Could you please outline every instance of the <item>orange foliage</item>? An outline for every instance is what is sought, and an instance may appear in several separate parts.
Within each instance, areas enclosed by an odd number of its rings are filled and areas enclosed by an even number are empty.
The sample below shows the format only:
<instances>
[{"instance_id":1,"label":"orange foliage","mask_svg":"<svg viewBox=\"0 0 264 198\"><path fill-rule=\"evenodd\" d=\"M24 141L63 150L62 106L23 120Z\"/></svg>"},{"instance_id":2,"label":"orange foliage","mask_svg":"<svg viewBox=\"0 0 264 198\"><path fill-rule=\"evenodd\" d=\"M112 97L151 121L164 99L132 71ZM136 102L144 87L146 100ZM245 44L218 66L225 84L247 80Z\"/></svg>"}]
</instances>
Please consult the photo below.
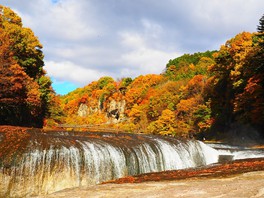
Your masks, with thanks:
<instances>
[{"instance_id":1,"label":"orange foliage","mask_svg":"<svg viewBox=\"0 0 264 198\"><path fill-rule=\"evenodd\" d=\"M0 132L3 132L4 134L4 140L0 145L0 158L5 166L10 166L10 162L11 164L14 159L14 157L15 155L17 159L21 153L22 155L24 151L27 147L29 139L30 140L29 136L30 137L29 133L27 132L27 128L18 127L2 126L0 128Z\"/></svg>"},{"instance_id":2,"label":"orange foliage","mask_svg":"<svg viewBox=\"0 0 264 198\"><path fill-rule=\"evenodd\" d=\"M212 126L223 126L220 130L227 130L232 121L238 121L247 120L259 127L263 121L263 74L258 71L263 60L263 56L261 53L260 46L254 43L254 34L243 32L226 42L217 53L212 52L198 53L191 55L187 54L174 60L169 61L172 65L167 65L167 69L165 73L161 75L151 74L143 76L142 75L134 79L128 78L116 82L110 77L102 77L97 81L93 82L81 89L78 89L62 99L64 107L67 113L67 120L70 122L85 123L99 122L96 120L92 120L92 116L96 117L103 122L103 115L107 122L107 115L108 111L117 108L116 102L125 102L125 114L123 121L113 127L118 127L125 128L129 131L145 132L157 134L180 136L186 137L204 133L210 131ZM89 109L93 109L87 118L78 118L77 113L80 103L86 104Z\"/></svg>"},{"instance_id":3,"label":"orange foliage","mask_svg":"<svg viewBox=\"0 0 264 198\"><path fill-rule=\"evenodd\" d=\"M203 94L203 90L206 82L206 77L202 75L197 75L188 81L188 82L186 86L182 87L181 91L183 92L184 98L186 98L194 96L198 94L198 95L202 95Z\"/></svg>"},{"instance_id":4,"label":"orange foliage","mask_svg":"<svg viewBox=\"0 0 264 198\"><path fill-rule=\"evenodd\" d=\"M22 26L21 18L9 8L0 5L1 14L0 15L0 63L0 106L1 110L0 115L0 124L26 125L31 126L42 126L42 122L48 111L49 99L52 90L50 86L51 82L49 78L45 77L43 58L44 57L41 50L42 46L39 42L38 39L30 29Z\"/></svg>"},{"instance_id":5,"label":"orange foliage","mask_svg":"<svg viewBox=\"0 0 264 198\"><path fill-rule=\"evenodd\" d=\"M261 79L263 80L264 79L264 75L263 74L259 74L250 78L247 82L247 84L244 89L242 93L237 95L234 102L234 112L243 112L243 116L241 119L246 121L250 120L251 122L252 123L261 125L263 123L264 101L264 97L263 88L261 85Z\"/></svg>"},{"instance_id":6,"label":"orange foliage","mask_svg":"<svg viewBox=\"0 0 264 198\"><path fill-rule=\"evenodd\" d=\"M226 42L226 45L222 46L219 52L216 56L216 64L211 67L211 71L215 74L212 79L212 85L208 91L212 101L212 113L217 116L216 123L219 128L222 126L230 126L231 122L236 122L240 124L244 124L253 126L257 128L262 128L264 123L263 110L263 83L264 79L263 70L263 49L257 42L257 35L246 32L242 32Z\"/></svg>"},{"instance_id":7,"label":"orange foliage","mask_svg":"<svg viewBox=\"0 0 264 198\"><path fill-rule=\"evenodd\" d=\"M144 76L140 76L135 79L129 86L129 90L127 91L125 96L126 96L127 105L128 109L132 107L135 104L139 104L142 102L146 95L148 90L150 87L154 87L156 86L163 81L163 77L160 75L151 74Z\"/></svg>"}]
</instances>

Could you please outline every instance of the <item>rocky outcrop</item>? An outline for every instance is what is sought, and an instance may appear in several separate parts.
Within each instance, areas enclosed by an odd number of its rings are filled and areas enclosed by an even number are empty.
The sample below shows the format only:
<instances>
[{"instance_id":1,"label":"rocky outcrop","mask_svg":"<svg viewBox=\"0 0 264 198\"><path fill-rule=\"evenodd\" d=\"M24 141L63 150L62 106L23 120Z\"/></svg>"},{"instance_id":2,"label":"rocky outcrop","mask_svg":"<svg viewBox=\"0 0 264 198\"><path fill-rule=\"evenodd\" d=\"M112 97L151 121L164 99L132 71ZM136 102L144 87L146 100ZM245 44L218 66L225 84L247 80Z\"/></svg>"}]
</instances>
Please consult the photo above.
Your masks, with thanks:
<instances>
[{"instance_id":1,"label":"rocky outcrop","mask_svg":"<svg viewBox=\"0 0 264 198\"><path fill-rule=\"evenodd\" d=\"M77 113L77 115L81 117L85 117L89 115L93 115L91 114L98 112L99 110L96 106L96 108L89 107L87 104L81 103L79 106Z\"/></svg>"},{"instance_id":2,"label":"rocky outcrop","mask_svg":"<svg viewBox=\"0 0 264 198\"><path fill-rule=\"evenodd\" d=\"M98 107L92 108L94 107L90 107L88 104L82 103L80 104L77 113L77 115L81 117L85 117L89 115L91 115L98 112L100 110L101 113L105 114L107 121L108 124L113 124L125 121L127 119L125 115L126 103L127 102L123 99L119 101L113 99L109 101L105 103L104 102L104 107L99 100L98 105ZM102 108L100 107L101 105L102 107Z\"/></svg>"},{"instance_id":3,"label":"rocky outcrop","mask_svg":"<svg viewBox=\"0 0 264 198\"><path fill-rule=\"evenodd\" d=\"M106 112L107 110L108 123L116 123L121 122L125 120L126 120L125 111L126 105L126 101L124 100L118 101L112 100L109 102Z\"/></svg>"},{"instance_id":4,"label":"rocky outcrop","mask_svg":"<svg viewBox=\"0 0 264 198\"><path fill-rule=\"evenodd\" d=\"M81 103L78 109L78 113L77 111L78 116L83 117L87 116L88 114L88 106L85 104Z\"/></svg>"}]
</instances>

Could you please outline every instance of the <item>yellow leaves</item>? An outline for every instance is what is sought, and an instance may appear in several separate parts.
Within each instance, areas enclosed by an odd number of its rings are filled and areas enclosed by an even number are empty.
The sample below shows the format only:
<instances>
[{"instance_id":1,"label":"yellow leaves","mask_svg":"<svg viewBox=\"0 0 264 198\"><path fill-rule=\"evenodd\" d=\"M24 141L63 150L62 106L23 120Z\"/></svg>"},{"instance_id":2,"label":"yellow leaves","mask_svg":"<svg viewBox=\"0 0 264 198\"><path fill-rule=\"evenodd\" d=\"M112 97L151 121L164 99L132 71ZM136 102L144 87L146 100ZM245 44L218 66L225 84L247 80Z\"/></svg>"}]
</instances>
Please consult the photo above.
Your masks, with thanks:
<instances>
[{"instance_id":1,"label":"yellow leaves","mask_svg":"<svg viewBox=\"0 0 264 198\"><path fill-rule=\"evenodd\" d=\"M192 112L197 105L199 101L198 102L197 98L194 97L189 99L183 100L182 100L178 103L176 107L177 109L177 115L178 117L182 117L182 118L186 116L187 117L189 117L191 112Z\"/></svg>"},{"instance_id":2,"label":"yellow leaves","mask_svg":"<svg viewBox=\"0 0 264 198\"><path fill-rule=\"evenodd\" d=\"M170 111L172 110L166 109L162 111L162 114L159 118L160 121L162 122L166 122L173 123L175 120L175 116L174 112Z\"/></svg>"},{"instance_id":3,"label":"yellow leaves","mask_svg":"<svg viewBox=\"0 0 264 198\"><path fill-rule=\"evenodd\" d=\"M149 74L144 76L142 75L138 77L128 86L128 90L125 95L125 96L127 103L128 108L130 108L135 104L139 104L143 102L145 98L150 96L148 93L149 89L156 86L164 80L163 76L154 74Z\"/></svg>"},{"instance_id":4,"label":"yellow leaves","mask_svg":"<svg viewBox=\"0 0 264 198\"><path fill-rule=\"evenodd\" d=\"M187 123L187 122L183 120L178 120L177 118L175 125L176 126L175 129L175 135L176 135L180 137L188 137L190 132L194 132L190 129L193 127L190 123Z\"/></svg>"},{"instance_id":5,"label":"yellow leaves","mask_svg":"<svg viewBox=\"0 0 264 198\"><path fill-rule=\"evenodd\" d=\"M237 88L241 85L243 85L241 84L245 81L242 79L239 80L233 83L233 87L236 88Z\"/></svg>"},{"instance_id":6,"label":"yellow leaves","mask_svg":"<svg viewBox=\"0 0 264 198\"><path fill-rule=\"evenodd\" d=\"M144 115L144 111L143 110L145 109L142 109L142 106L140 106L136 104L135 104L129 112L128 115L131 121L136 124L137 123L139 122Z\"/></svg>"},{"instance_id":7,"label":"yellow leaves","mask_svg":"<svg viewBox=\"0 0 264 198\"><path fill-rule=\"evenodd\" d=\"M189 66L189 67L191 70L195 70L195 66L192 62Z\"/></svg>"},{"instance_id":8,"label":"yellow leaves","mask_svg":"<svg viewBox=\"0 0 264 198\"><path fill-rule=\"evenodd\" d=\"M175 135L175 129L174 131L175 123L175 113L168 109L166 109L162 111L162 115L155 121L151 123L150 124L147 128L148 131L154 134L169 135Z\"/></svg>"},{"instance_id":9,"label":"yellow leaves","mask_svg":"<svg viewBox=\"0 0 264 198\"><path fill-rule=\"evenodd\" d=\"M216 64L210 68L214 73L213 80L210 79L212 85L207 87L212 89L207 93L211 94L213 115L217 115L217 119L216 123L220 121L227 125L230 125L230 120L259 128L263 128L263 78L263 51L258 43L257 35L246 32L242 32L226 42L226 46L222 46L216 57ZM198 125L201 129L207 125L204 121L202 124L198 122ZM252 79L259 79L253 83Z\"/></svg>"},{"instance_id":10,"label":"yellow leaves","mask_svg":"<svg viewBox=\"0 0 264 198\"><path fill-rule=\"evenodd\" d=\"M43 73L43 64L44 66L43 60L44 56L41 50L42 46L39 41L37 37L36 37L31 29L23 27L21 22L21 18L14 13L13 11L8 8L3 7L3 15L1 15L1 26L0 28L8 38L9 45L12 53L12 57L24 70L30 78L38 79Z\"/></svg>"},{"instance_id":11,"label":"yellow leaves","mask_svg":"<svg viewBox=\"0 0 264 198\"><path fill-rule=\"evenodd\" d=\"M41 101L39 89L39 85L36 82L32 81L30 82L32 83L28 83L27 86L28 91L27 92L27 100L26 98L27 103L31 105L38 106L40 107L41 105Z\"/></svg>"},{"instance_id":12,"label":"yellow leaves","mask_svg":"<svg viewBox=\"0 0 264 198\"><path fill-rule=\"evenodd\" d=\"M129 88L132 88L137 87L135 88L144 87L152 87L158 84L163 80L163 76L154 74L149 74L144 76L142 75L140 76L135 79L129 86Z\"/></svg>"},{"instance_id":13,"label":"yellow leaves","mask_svg":"<svg viewBox=\"0 0 264 198\"><path fill-rule=\"evenodd\" d=\"M22 24L21 18L9 8L7 7L1 6L0 4L0 11L1 9L2 13L0 13L1 18L1 22L7 22L16 24L21 26Z\"/></svg>"},{"instance_id":14,"label":"yellow leaves","mask_svg":"<svg viewBox=\"0 0 264 198\"><path fill-rule=\"evenodd\" d=\"M172 73L176 72L177 69L175 65L171 65L166 69L170 72L174 72Z\"/></svg>"},{"instance_id":15,"label":"yellow leaves","mask_svg":"<svg viewBox=\"0 0 264 198\"><path fill-rule=\"evenodd\" d=\"M246 57L246 55L252 46L252 34L247 32L243 32L237 35L228 42L230 47L225 50L228 50L230 54L236 62L244 61L244 60Z\"/></svg>"},{"instance_id":16,"label":"yellow leaves","mask_svg":"<svg viewBox=\"0 0 264 198\"><path fill-rule=\"evenodd\" d=\"M185 98L191 97L198 94L202 94L203 90L205 86L206 81L206 77L202 75L196 75L189 81L188 82L186 86L181 87L180 91L182 92L182 97Z\"/></svg>"}]
</instances>

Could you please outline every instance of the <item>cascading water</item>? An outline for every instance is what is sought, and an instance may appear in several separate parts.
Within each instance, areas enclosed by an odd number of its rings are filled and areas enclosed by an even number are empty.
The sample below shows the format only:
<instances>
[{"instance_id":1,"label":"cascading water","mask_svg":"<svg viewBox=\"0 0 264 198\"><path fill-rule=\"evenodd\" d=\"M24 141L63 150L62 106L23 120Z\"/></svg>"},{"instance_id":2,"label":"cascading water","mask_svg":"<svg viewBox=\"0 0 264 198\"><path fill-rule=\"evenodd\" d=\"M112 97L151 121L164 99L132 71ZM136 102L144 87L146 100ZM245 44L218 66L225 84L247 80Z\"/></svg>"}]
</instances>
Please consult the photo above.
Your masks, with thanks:
<instances>
[{"instance_id":1,"label":"cascading water","mask_svg":"<svg viewBox=\"0 0 264 198\"><path fill-rule=\"evenodd\" d=\"M27 136L12 152L12 154L8 153L0 158L0 196L11 197L45 194L68 188L90 185L130 175L135 175L143 173L180 169L202 166L218 161L218 152L210 147L198 141L193 140L187 141L182 141L167 137L161 137L146 135L139 135L125 134L70 132L56 132L42 133L28 132ZM2 144L9 144L7 138L2 138Z\"/></svg>"},{"instance_id":2,"label":"cascading water","mask_svg":"<svg viewBox=\"0 0 264 198\"><path fill-rule=\"evenodd\" d=\"M264 158L264 149L254 149L249 147L241 146L235 146L224 144L219 143L215 143L213 144L207 144L211 147L217 150L220 156L221 155L231 155L233 156L233 160L243 159L256 158Z\"/></svg>"}]
</instances>

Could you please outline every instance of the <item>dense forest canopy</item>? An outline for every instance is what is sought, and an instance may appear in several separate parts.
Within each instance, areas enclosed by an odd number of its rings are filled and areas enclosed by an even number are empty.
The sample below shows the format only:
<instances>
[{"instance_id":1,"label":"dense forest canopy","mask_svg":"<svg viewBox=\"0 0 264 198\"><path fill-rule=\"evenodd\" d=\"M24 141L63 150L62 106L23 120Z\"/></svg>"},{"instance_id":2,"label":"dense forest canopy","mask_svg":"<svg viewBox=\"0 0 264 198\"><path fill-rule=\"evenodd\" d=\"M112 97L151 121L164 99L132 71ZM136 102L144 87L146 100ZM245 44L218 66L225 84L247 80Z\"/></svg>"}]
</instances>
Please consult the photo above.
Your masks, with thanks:
<instances>
[{"instance_id":1,"label":"dense forest canopy","mask_svg":"<svg viewBox=\"0 0 264 198\"><path fill-rule=\"evenodd\" d=\"M168 61L164 71L160 74L151 74L138 76L134 79L127 77L116 81L112 77L106 76L64 96L56 96L52 89L50 79L45 75L43 58L42 47L38 39L29 28L23 27L20 17L8 8L1 6L0 11L1 16L0 20L0 73L1 77L0 84L0 116L1 124L42 126L43 122L47 126L55 126L60 123L80 125L105 125L130 132L137 132L185 137L225 137L229 135L236 136L263 136L264 110L264 91L263 87L264 71L264 16L260 19L256 33L243 32L230 39L216 51L199 52L192 54L187 54Z\"/></svg>"}]
</instances>

